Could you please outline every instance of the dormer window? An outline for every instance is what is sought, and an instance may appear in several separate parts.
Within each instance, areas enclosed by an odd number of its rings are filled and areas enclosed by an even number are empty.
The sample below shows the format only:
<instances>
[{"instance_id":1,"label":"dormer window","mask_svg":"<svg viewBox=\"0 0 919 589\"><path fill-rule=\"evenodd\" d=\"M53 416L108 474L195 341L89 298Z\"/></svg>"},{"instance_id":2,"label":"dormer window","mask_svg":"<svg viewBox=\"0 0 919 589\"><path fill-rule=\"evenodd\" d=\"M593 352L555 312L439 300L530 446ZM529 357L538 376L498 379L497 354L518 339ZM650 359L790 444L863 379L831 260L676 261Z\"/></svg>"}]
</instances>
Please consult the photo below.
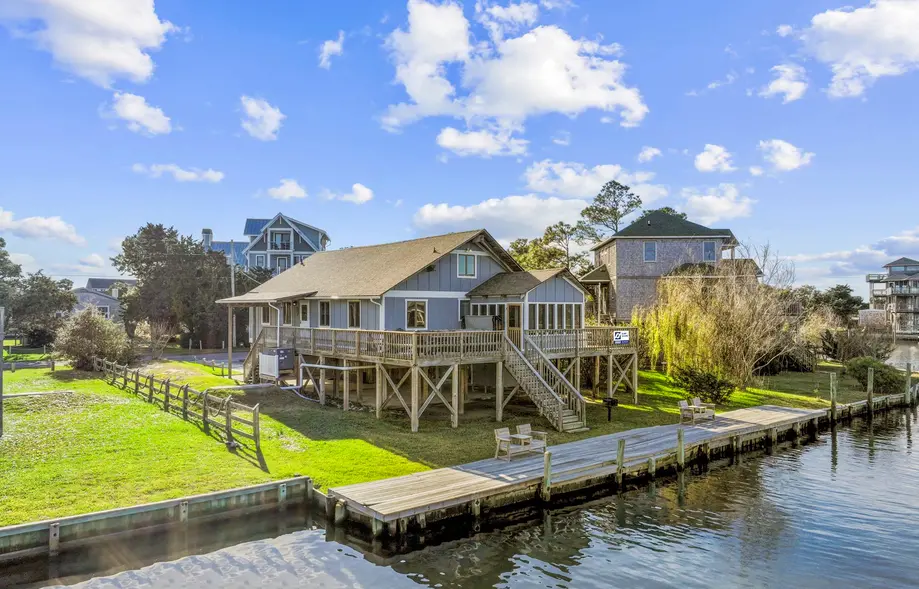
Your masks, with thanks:
<instances>
[{"instance_id":1,"label":"dormer window","mask_svg":"<svg viewBox=\"0 0 919 589\"><path fill-rule=\"evenodd\" d=\"M463 278L476 278L476 256L471 254L458 254L457 257L458 264L457 269L457 276Z\"/></svg>"},{"instance_id":2,"label":"dormer window","mask_svg":"<svg viewBox=\"0 0 919 589\"><path fill-rule=\"evenodd\" d=\"M713 262L717 261L717 243L714 241L704 241L703 244L703 261L708 262Z\"/></svg>"}]
</instances>

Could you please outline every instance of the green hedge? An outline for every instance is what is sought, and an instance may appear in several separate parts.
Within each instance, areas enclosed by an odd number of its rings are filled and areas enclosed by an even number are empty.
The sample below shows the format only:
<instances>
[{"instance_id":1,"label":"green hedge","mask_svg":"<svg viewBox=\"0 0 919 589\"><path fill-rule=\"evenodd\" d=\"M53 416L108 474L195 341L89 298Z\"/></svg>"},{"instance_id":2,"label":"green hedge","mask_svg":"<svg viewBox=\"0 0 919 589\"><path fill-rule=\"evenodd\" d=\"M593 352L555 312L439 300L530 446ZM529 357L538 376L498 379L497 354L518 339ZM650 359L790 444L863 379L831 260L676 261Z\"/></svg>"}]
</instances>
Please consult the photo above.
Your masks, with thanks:
<instances>
[{"instance_id":1,"label":"green hedge","mask_svg":"<svg viewBox=\"0 0 919 589\"><path fill-rule=\"evenodd\" d=\"M846 366L846 371L867 389L868 375L868 368L874 368L874 392L880 394L898 394L904 392L906 381L905 374L890 366L874 358L868 357L860 357L847 361Z\"/></svg>"}]
</instances>

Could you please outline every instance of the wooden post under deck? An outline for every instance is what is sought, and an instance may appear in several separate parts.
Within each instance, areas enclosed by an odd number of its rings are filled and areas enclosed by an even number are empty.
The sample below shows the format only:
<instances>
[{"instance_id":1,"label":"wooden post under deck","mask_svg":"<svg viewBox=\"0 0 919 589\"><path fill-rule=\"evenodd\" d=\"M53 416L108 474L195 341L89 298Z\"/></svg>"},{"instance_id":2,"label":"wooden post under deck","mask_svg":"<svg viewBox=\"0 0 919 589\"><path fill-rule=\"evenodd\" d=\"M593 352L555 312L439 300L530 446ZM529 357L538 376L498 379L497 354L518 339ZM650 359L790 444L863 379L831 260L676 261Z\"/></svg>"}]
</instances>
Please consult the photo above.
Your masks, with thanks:
<instances>
[{"instance_id":1,"label":"wooden post under deck","mask_svg":"<svg viewBox=\"0 0 919 589\"><path fill-rule=\"evenodd\" d=\"M632 378L633 400L633 405L638 405L638 375L639 371L638 362L638 355L637 350L633 356L633 363Z\"/></svg>"},{"instance_id":2,"label":"wooden post under deck","mask_svg":"<svg viewBox=\"0 0 919 589\"><path fill-rule=\"evenodd\" d=\"M350 408L350 372L346 370L342 371L343 381L343 410L348 411ZM346 360L343 361L343 366L347 368L349 366L349 362Z\"/></svg>"},{"instance_id":3,"label":"wooden post under deck","mask_svg":"<svg viewBox=\"0 0 919 589\"><path fill-rule=\"evenodd\" d=\"M496 362L496 375L495 379L496 385L496 422L503 422L504 391L503 380L503 362Z\"/></svg>"},{"instance_id":4,"label":"wooden post under deck","mask_svg":"<svg viewBox=\"0 0 919 589\"><path fill-rule=\"evenodd\" d=\"M600 370L600 356L594 356L593 377L593 385L592 390L594 398L599 394Z\"/></svg>"},{"instance_id":5,"label":"wooden post under deck","mask_svg":"<svg viewBox=\"0 0 919 589\"><path fill-rule=\"evenodd\" d=\"M228 353L227 368L227 377L232 379L233 369L233 328L234 324L233 309L232 305L228 305L227 308L228 319L227 346Z\"/></svg>"},{"instance_id":6,"label":"wooden post under deck","mask_svg":"<svg viewBox=\"0 0 919 589\"><path fill-rule=\"evenodd\" d=\"M460 400L458 413L462 415L464 414L466 401L468 394L468 370L470 370L472 366L461 366L460 385Z\"/></svg>"},{"instance_id":7,"label":"wooden post under deck","mask_svg":"<svg viewBox=\"0 0 919 589\"><path fill-rule=\"evenodd\" d=\"M459 392L460 388L459 384L460 378L460 365L454 363L451 376L451 390L452 396L451 400L453 407L451 422L452 427L458 427L459 421L460 406L459 399Z\"/></svg>"},{"instance_id":8,"label":"wooden post under deck","mask_svg":"<svg viewBox=\"0 0 919 589\"><path fill-rule=\"evenodd\" d=\"M382 415L382 407L384 398L383 389L384 384L383 382L382 367L380 363L376 363L375 382L375 404L376 418L380 419Z\"/></svg>"},{"instance_id":9,"label":"wooden post under deck","mask_svg":"<svg viewBox=\"0 0 919 589\"><path fill-rule=\"evenodd\" d=\"M580 393L581 387L581 360L579 356L574 359L574 366L572 367L573 373L572 383L576 390Z\"/></svg>"},{"instance_id":10,"label":"wooden post under deck","mask_svg":"<svg viewBox=\"0 0 919 589\"><path fill-rule=\"evenodd\" d=\"M319 371L319 376L318 391L320 405L325 405L326 401L325 389L326 375L326 370L321 368ZM320 365L325 365L325 356L319 356L318 359ZM315 380L313 385L316 385Z\"/></svg>"},{"instance_id":11,"label":"wooden post under deck","mask_svg":"<svg viewBox=\"0 0 919 589\"><path fill-rule=\"evenodd\" d=\"M613 388L613 375L612 368L613 366L612 355L607 357L608 362L607 367L607 396L608 398L612 397L614 393ZM598 364L599 362L599 356L598 358Z\"/></svg>"},{"instance_id":12,"label":"wooden post under deck","mask_svg":"<svg viewBox=\"0 0 919 589\"><path fill-rule=\"evenodd\" d=\"M411 421L411 432L417 432L419 428L420 380L418 366L411 366L411 413L410 417Z\"/></svg>"}]
</instances>

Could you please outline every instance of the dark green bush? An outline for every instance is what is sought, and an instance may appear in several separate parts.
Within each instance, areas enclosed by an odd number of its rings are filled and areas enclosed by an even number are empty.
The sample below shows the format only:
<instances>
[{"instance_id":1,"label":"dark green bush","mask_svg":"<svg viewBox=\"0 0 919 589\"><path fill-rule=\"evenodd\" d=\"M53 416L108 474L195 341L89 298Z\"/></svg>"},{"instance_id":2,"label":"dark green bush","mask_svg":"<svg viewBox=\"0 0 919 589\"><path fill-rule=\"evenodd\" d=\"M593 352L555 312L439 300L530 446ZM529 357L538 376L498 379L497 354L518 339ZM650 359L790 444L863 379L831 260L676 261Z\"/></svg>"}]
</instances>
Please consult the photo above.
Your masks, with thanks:
<instances>
[{"instance_id":1,"label":"dark green bush","mask_svg":"<svg viewBox=\"0 0 919 589\"><path fill-rule=\"evenodd\" d=\"M874 358L868 357L859 357L846 362L846 369L848 373L867 389L869 367L874 369L874 391L879 394L897 394L905 391L905 375L894 368Z\"/></svg>"},{"instance_id":2,"label":"dark green bush","mask_svg":"<svg viewBox=\"0 0 919 589\"><path fill-rule=\"evenodd\" d=\"M673 372L672 379L676 385L684 389L693 397L698 397L704 402L708 403L723 404L728 401L735 389L735 385L727 379L723 379L712 373L690 367L676 367Z\"/></svg>"}]
</instances>

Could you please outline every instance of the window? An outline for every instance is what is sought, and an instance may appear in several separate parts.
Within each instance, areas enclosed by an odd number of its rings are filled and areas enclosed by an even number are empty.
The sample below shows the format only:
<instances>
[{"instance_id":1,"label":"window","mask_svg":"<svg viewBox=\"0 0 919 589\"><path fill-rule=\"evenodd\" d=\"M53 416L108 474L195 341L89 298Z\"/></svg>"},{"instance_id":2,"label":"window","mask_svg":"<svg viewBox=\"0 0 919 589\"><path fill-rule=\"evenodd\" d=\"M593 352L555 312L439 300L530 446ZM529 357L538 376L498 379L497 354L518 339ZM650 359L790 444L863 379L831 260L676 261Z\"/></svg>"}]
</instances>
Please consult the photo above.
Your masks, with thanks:
<instances>
[{"instance_id":1,"label":"window","mask_svg":"<svg viewBox=\"0 0 919 589\"><path fill-rule=\"evenodd\" d=\"M542 304L538 306L538 329L547 329L547 316L546 318L547 310L546 305Z\"/></svg>"},{"instance_id":2,"label":"window","mask_svg":"<svg viewBox=\"0 0 919 589\"><path fill-rule=\"evenodd\" d=\"M302 256L298 255L294 255L293 258L293 264L296 265L302 262Z\"/></svg>"},{"instance_id":3,"label":"window","mask_svg":"<svg viewBox=\"0 0 919 589\"><path fill-rule=\"evenodd\" d=\"M331 323L331 314L330 301L319 301L319 327L330 327Z\"/></svg>"},{"instance_id":4,"label":"window","mask_svg":"<svg viewBox=\"0 0 919 589\"><path fill-rule=\"evenodd\" d=\"M266 307L262 307L262 323L268 325L266 324L270 324L270 311L271 311L270 307L264 306Z\"/></svg>"},{"instance_id":5,"label":"window","mask_svg":"<svg viewBox=\"0 0 919 589\"><path fill-rule=\"evenodd\" d=\"M543 305L546 309L547 321L547 329L555 329L556 325L556 312L554 303L547 305Z\"/></svg>"},{"instance_id":6,"label":"window","mask_svg":"<svg viewBox=\"0 0 919 589\"><path fill-rule=\"evenodd\" d=\"M712 241L703 241L703 261L708 262L713 262L717 260L717 246L716 242Z\"/></svg>"},{"instance_id":7,"label":"window","mask_svg":"<svg viewBox=\"0 0 919 589\"><path fill-rule=\"evenodd\" d=\"M564 326L569 329L574 328L574 318L573 320L574 312L574 305L565 305L565 322Z\"/></svg>"},{"instance_id":8,"label":"window","mask_svg":"<svg viewBox=\"0 0 919 589\"><path fill-rule=\"evenodd\" d=\"M476 278L476 256L469 254L458 254L458 277L471 278Z\"/></svg>"},{"instance_id":9,"label":"window","mask_svg":"<svg viewBox=\"0 0 919 589\"><path fill-rule=\"evenodd\" d=\"M260 268L264 268L265 266L265 254L255 255L255 267Z\"/></svg>"},{"instance_id":10,"label":"window","mask_svg":"<svg viewBox=\"0 0 919 589\"><path fill-rule=\"evenodd\" d=\"M277 260L277 268L279 272L283 272L288 268L289 262L288 258L284 257L279 257Z\"/></svg>"},{"instance_id":11,"label":"window","mask_svg":"<svg viewBox=\"0 0 919 589\"><path fill-rule=\"evenodd\" d=\"M97 306L96 308L99 313L106 319L109 319L109 306Z\"/></svg>"},{"instance_id":12,"label":"window","mask_svg":"<svg viewBox=\"0 0 919 589\"><path fill-rule=\"evenodd\" d=\"M293 309L294 305L290 302L285 302L283 305L283 311L282 324L287 325L291 325L294 312Z\"/></svg>"},{"instance_id":13,"label":"window","mask_svg":"<svg viewBox=\"0 0 919 589\"><path fill-rule=\"evenodd\" d=\"M348 301L348 328L360 329L361 325L361 305L360 301Z\"/></svg>"},{"instance_id":14,"label":"window","mask_svg":"<svg viewBox=\"0 0 919 589\"><path fill-rule=\"evenodd\" d=\"M643 246L644 260L646 262L657 262L657 242L644 242Z\"/></svg>"},{"instance_id":15,"label":"window","mask_svg":"<svg viewBox=\"0 0 919 589\"><path fill-rule=\"evenodd\" d=\"M427 329L427 300L406 300L406 329Z\"/></svg>"},{"instance_id":16,"label":"window","mask_svg":"<svg viewBox=\"0 0 919 589\"><path fill-rule=\"evenodd\" d=\"M300 319L301 325L308 325L309 321L310 309L308 301L301 301L300 306Z\"/></svg>"},{"instance_id":17,"label":"window","mask_svg":"<svg viewBox=\"0 0 919 589\"><path fill-rule=\"evenodd\" d=\"M529 304L527 322L528 320L528 329L536 329L537 321L538 305L534 304Z\"/></svg>"},{"instance_id":18,"label":"window","mask_svg":"<svg viewBox=\"0 0 919 589\"><path fill-rule=\"evenodd\" d=\"M574 328L579 330L582 326L582 311L583 305L574 305Z\"/></svg>"}]
</instances>

